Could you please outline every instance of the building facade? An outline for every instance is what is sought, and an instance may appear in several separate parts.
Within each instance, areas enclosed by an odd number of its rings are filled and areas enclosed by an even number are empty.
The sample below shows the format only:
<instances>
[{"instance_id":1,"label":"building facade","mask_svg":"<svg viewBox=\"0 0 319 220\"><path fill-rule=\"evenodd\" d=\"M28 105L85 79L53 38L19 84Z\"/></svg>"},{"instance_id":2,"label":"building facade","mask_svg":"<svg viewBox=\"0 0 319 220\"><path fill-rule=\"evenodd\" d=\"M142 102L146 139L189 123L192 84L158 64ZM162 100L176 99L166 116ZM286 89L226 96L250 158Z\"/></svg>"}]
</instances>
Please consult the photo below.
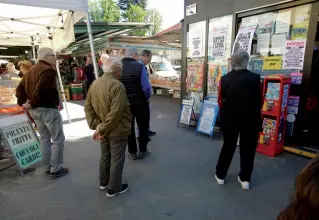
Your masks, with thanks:
<instances>
[{"instance_id":1,"label":"building facade","mask_svg":"<svg viewBox=\"0 0 319 220\"><path fill-rule=\"evenodd\" d=\"M230 70L230 55L239 48L244 49L250 53L251 57L249 65L250 70L259 74L264 77L270 74L291 74L292 82L290 93L294 101L289 108L290 120L287 132L287 143L303 145L305 140L303 131L307 128L306 121L308 116L307 101L313 91L319 88L315 79L319 79L314 73L317 65L317 47L319 39L317 32L319 5L319 1L303 0L291 1L269 0L185 0L182 53L182 78L181 83L182 97L193 97L195 101L194 112L199 114L202 101L207 96L216 97L220 78Z\"/></svg>"}]
</instances>

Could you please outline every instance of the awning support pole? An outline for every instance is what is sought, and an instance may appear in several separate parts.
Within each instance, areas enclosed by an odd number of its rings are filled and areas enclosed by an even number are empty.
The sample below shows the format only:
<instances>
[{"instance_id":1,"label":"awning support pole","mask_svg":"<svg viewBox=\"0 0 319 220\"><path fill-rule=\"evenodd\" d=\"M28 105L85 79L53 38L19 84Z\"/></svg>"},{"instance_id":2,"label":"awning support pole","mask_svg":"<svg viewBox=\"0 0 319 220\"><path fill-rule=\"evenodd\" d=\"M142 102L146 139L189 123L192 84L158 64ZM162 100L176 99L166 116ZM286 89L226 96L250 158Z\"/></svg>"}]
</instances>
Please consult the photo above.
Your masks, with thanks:
<instances>
[{"instance_id":1,"label":"awning support pole","mask_svg":"<svg viewBox=\"0 0 319 220\"><path fill-rule=\"evenodd\" d=\"M96 60L94 47L93 38L92 30L90 21L90 17L88 13L87 12L86 18L87 22L87 26L89 37L91 52L92 59L92 63L94 68L94 72L97 80L98 78L98 70Z\"/></svg>"},{"instance_id":2,"label":"awning support pole","mask_svg":"<svg viewBox=\"0 0 319 220\"><path fill-rule=\"evenodd\" d=\"M67 115L69 123L72 123L70 118L68 110L67 105L64 89L62 82L60 71L59 67L58 60L56 60L56 68L58 75L58 79L60 87L60 92L62 95L65 106L65 108ZM52 48L54 51L56 56L56 52L54 48L52 38L51 41Z\"/></svg>"},{"instance_id":3,"label":"awning support pole","mask_svg":"<svg viewBox=\"0 0 319 220\"><path fill-rule=\"evenodd\" d=\"M33 59L36 59L35 47L36 46L32 45Z\"/></svg>"}]
</instances>

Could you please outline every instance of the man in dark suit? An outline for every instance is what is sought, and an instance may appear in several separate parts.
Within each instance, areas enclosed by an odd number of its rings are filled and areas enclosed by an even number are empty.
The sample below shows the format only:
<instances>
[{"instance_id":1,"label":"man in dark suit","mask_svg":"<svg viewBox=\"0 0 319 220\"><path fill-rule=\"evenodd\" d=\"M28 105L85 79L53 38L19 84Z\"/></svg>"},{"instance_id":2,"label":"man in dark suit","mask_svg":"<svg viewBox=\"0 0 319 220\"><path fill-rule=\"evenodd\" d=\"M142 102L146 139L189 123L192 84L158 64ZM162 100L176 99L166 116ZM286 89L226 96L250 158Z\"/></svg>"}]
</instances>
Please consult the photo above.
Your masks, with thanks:
<instances>
[{"instance_id":1,"label":"man in dark suit","mask_svg":"<svg viewBox=\"0 0 319 220\"><path fill-rule=\"evenodd\" d=\"M261 94L261 80L260 76L247 70L249 59L249 54L245 51L239 50L233 54L231 60L232 71L226 75L222 77L219 88L219 93L218 100L221 111L221 126L224 138L224 142L216 169L216 173L215 177L219 185L220 184L224 184L224 180L236 149L238 138L240 135L240 164L241 172L239 173L238 180L243 189L249 189L250 180L253 169L255 153L258 139L258 135L261 128L261 109L262 105Z\"/></svg>"}]
</instances>

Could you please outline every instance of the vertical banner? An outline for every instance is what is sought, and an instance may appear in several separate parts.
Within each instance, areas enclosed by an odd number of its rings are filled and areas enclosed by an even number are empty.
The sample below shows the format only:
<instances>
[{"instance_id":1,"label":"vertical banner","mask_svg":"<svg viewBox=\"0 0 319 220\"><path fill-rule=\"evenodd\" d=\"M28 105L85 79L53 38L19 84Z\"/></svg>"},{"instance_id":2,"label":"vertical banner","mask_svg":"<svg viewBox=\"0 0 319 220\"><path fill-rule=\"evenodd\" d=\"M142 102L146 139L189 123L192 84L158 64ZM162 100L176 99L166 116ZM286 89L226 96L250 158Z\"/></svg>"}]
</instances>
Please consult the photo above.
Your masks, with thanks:
<instances>
[{"instance_id":1,"label":"vertical banner","mask_svg":"<svg viewBox=\"0 0 319 220\"><path fill-rule=\"evenodd\" d=\"M301 70L303 69L304 59L305 54L306 40L294 40L292 41L286 41L284 56L283 63L283 69L296 69Z\"/></svg>"}]
</instances>

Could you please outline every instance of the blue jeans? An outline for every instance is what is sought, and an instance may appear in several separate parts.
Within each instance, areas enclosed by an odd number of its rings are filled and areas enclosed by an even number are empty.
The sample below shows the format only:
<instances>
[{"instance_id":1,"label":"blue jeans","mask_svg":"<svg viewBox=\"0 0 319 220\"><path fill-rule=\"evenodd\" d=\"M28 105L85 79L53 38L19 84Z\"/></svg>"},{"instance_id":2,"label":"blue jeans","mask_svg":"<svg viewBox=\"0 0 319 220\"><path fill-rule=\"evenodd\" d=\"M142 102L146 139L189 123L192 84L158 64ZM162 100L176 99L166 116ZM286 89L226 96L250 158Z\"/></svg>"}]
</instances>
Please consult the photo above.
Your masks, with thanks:
<instances>
[{"instance_id":1,"label":"blue jeans","mask_svg":"<svg viewBox=\"0 0 319 220\"><path fill-rule=\"evenodd\" d=\"M63 155L65 138L63 130L62 118L60 113L58 109L37 107L39 108L33 108L29 110L30 115L34 120L37 126L38 131L40 135L40 142L42 155L43 159L43 163L46 168L46 171L55 172L59 171L63 166ZM53 143L51 145L51 138Z\"/></svg>"}]
</instances>

